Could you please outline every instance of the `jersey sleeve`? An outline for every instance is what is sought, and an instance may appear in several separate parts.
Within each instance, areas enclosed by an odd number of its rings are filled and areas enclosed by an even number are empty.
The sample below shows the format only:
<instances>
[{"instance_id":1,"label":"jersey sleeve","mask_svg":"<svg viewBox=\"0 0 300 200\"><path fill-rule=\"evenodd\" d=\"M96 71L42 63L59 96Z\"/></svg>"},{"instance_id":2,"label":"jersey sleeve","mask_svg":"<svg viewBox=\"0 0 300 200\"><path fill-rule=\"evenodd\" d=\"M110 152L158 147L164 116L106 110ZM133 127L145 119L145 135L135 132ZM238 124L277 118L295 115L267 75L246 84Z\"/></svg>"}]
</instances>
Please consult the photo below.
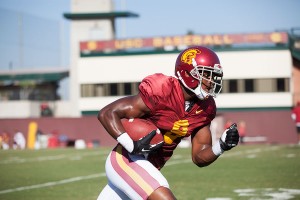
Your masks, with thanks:
<instances>
[{"instance_id":1,"label":"jersey sleeve","mask_svg":"<svg viewBox=\"0 0 300 200\"><path fill-rule=\"evenodd\" d=\"M151 111L152 112L161 108L164 106L162 102L166 102L165 101L168 97L170 93L172 86L171 78L162 74L154 74L144 78L139 86L140 95L146 105Z\"/></svg>"}]
</instances>

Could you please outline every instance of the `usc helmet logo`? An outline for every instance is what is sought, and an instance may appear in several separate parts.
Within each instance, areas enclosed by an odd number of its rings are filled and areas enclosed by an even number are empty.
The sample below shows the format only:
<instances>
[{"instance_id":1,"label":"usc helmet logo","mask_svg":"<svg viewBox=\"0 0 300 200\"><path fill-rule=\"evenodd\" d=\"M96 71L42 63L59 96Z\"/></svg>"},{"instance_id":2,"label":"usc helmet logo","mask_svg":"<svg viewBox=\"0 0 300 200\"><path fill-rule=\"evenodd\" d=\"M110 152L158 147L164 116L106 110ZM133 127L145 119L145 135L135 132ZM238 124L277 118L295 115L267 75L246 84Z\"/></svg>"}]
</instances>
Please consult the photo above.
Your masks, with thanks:
<instances>
[{"instance_id":1,"label":"usc helmet logo","mask_svg":"<svg viewBox=\"0 0 300 200\"><path fill-rule=\"evenodd\" d=\"M183 53L181 57L181 61L188 64L192 64L192 59L196 57L197 54L201 54L201 51L198 49L190 49L184 52Z\"/></svg>"}]
</instances>

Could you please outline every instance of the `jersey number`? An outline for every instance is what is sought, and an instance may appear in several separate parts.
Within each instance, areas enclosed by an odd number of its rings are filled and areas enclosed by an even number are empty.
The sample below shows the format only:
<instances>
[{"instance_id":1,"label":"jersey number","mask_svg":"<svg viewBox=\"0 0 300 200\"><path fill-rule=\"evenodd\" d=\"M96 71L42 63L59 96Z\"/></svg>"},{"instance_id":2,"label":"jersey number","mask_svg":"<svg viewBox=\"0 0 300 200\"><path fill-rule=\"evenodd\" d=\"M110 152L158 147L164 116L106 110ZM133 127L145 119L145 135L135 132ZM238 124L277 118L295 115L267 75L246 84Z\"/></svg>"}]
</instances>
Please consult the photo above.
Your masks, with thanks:
<instances>
[{"instance_id":1,"label":"jersey number","mask_svg":"<svg viewBox=\"0 0 300 200\"><path fill-rule=\"evenodd\" d=\"M182 137L186 135L188 131L188 127L189 125L188 120L179 120L175 122L174 123L173 127L171 131L165 133L164 138L165 143L170 144L172 144L175 139L179 137Z\"/></svg>"}]
</instances>

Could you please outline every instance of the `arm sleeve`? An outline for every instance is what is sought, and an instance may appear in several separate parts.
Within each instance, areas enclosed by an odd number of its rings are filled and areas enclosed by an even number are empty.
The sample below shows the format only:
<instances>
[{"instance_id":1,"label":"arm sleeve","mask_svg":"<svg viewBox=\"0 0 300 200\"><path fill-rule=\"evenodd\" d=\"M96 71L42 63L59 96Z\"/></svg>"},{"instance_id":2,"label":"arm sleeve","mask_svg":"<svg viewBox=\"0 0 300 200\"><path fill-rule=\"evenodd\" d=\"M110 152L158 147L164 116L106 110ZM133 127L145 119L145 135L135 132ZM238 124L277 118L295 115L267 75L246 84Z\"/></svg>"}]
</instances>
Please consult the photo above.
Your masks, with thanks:
<instances>
[{"instance_id":1,"label":"arm sleeve","mask_svg":"<svg viewBox=\"0 0 300 200\"><path fill-rule=\"evenodd\" d=\"M151 111L151 112L155 112L155 110L160 109L164 104L163 102L166 100L170 92L171 83L170 82L168 76L166 76L162 74L153 74L155 75L146 76L148 77L144 78L139 86L140 95L144 102Z\"/></svg>"}]
</instances>

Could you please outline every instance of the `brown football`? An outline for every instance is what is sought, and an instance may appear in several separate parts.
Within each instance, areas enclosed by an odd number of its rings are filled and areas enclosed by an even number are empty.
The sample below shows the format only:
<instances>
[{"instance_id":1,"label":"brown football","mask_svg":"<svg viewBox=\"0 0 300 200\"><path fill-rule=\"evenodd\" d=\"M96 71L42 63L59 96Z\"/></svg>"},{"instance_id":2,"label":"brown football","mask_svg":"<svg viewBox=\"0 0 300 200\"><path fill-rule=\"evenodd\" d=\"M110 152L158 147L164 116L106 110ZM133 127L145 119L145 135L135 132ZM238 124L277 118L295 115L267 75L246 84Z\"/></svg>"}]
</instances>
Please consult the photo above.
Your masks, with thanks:
<instances>
[{"instance_id":1,"label":"brown football","mask_svg":"<svg viewBox=\"0 0 300 200\"><path fill-rule=\"evenodd\" d=\"M132 140L136 141L142 138L150 133L151 131L156 130L156 134L152 139L150 143L151 144L155 144L159 143L163 141L163 136L160 132L158 128L151 122L147 120L138 118L133 118L135 119L122 119L121 122L129 136L133 139Z\"/></svg>"}]
</instances>

